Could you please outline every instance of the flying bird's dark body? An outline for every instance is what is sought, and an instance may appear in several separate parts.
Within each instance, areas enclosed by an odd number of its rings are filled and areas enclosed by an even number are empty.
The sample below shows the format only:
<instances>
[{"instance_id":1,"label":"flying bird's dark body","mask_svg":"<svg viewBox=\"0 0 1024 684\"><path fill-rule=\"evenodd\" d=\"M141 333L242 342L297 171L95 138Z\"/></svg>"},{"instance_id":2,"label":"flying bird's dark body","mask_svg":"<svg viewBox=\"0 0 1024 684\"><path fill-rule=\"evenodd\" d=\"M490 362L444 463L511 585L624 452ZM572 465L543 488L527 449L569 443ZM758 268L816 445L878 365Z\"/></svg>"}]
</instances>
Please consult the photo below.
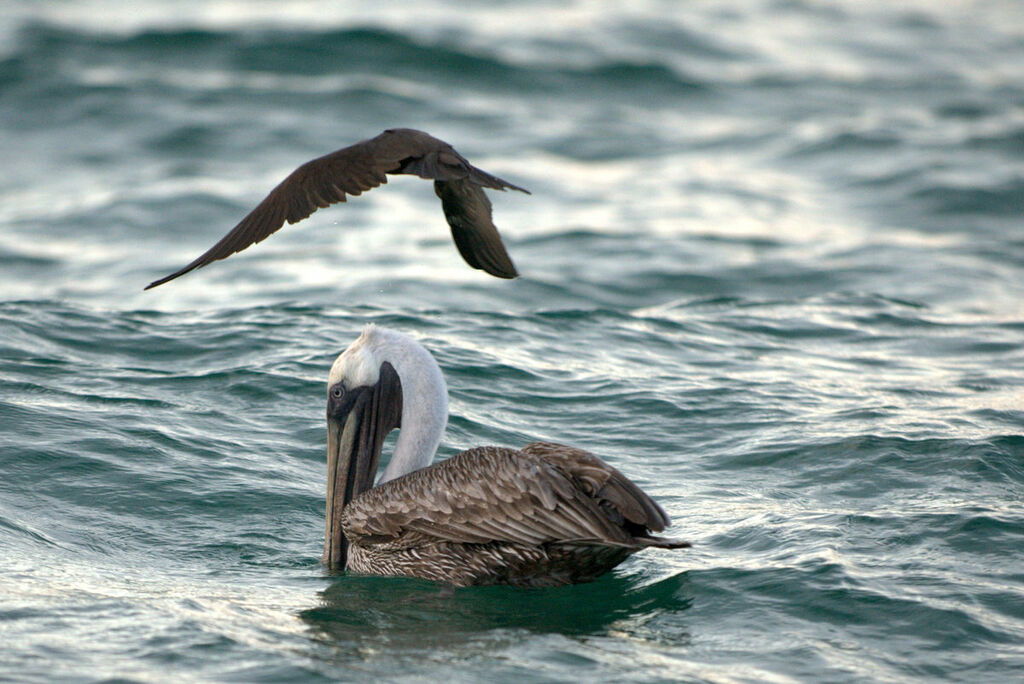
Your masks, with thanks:
<instances>
[{"instance_id":1,"label":"flying bird's dark body","mask_svg":"<svg viewBox=\"0 0 1024 684\"><path fill-rule=\"evenodd\" d=\"M150 289L220 259L225 258L263 240L287 223L295 223L308 217L315 211L386 183L388 174L408 174L432 180L459 252L470 266L501 278L515 278L518 274L491 219L491 205L482 188L528 191L473 166L450 145L423 132L411 129L391 129L374 138L363 141L303 164L270 192L268 196L215 245L185 267L148 285L145 289Z\"/></svg>"}]
</instances>

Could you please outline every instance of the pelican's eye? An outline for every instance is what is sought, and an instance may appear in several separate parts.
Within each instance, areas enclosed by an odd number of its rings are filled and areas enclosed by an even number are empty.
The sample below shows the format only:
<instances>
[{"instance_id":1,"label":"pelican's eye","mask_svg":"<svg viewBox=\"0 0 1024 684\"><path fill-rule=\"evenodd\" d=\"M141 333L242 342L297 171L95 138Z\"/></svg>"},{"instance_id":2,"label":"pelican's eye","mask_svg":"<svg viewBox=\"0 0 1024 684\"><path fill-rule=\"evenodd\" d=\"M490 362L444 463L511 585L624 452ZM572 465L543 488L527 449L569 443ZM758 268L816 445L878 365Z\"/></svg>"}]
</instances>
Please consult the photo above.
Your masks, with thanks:
<instances>
[{"instance_id":1,"label":"pelican's eye","mask_svg":"<svg viewBox=\"0 0 1024 684\"><path fill-rule=\"evenodd\" d=\"M330 392L330 396L334 399L341 399L344 395L344 388L339 384L331 388Z\"/></svg>"}]
</instances>

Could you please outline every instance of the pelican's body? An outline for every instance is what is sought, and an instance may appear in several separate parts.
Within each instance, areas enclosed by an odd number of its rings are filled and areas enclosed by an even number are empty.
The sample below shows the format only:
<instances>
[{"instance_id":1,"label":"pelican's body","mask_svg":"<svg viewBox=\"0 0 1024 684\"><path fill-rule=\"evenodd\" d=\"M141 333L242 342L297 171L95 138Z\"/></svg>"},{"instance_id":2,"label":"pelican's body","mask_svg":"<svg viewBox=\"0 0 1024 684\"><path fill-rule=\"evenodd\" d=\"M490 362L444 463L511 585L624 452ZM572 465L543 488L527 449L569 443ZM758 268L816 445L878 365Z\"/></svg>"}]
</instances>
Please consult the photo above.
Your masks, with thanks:
<instances>
[{"instance_id":1,"label":"pelican's body","mask_svg":"<svg viewBox=\"0 0 1024 684\"><path fill-rule=\"evenodd\" d=\"M220 241L185 267L148 285L145 289L150 289L220 259L225 258L263 240L287 223L295 223L308 217L315 211L386 183L388 174L408 174L432 180L459 252L470 266L501 278L515 278L518 274L492 221L491 204L482 188L513 189L529 194L526 190L475 167L447 143L415 129L390 129L374 137L302 164L276 187Z\"/></svg>"},{"instance_id":2,"label":"pelican's body","mask_svg":"<svg viewBox=\"0 0 1024 684\"><path fill-rule=\"evenodd\" d=\"M501 447L478 447L431 465L447 420L447 391L440 369L427 351L412 339L396 332L368 325L362 336L334 362L329 380L327 521L324 561L328 567L370 574L418 577L456 585L507 584L522 586L552 586L592 580L644 547L683 548L689 543L651 536L671 524L662 509L623 474L583 450L552 443L533 443L519 450ZM375 487L373 483L382 444L388 432L401 427L390 462Z\"/></svg>"}]
</instances>

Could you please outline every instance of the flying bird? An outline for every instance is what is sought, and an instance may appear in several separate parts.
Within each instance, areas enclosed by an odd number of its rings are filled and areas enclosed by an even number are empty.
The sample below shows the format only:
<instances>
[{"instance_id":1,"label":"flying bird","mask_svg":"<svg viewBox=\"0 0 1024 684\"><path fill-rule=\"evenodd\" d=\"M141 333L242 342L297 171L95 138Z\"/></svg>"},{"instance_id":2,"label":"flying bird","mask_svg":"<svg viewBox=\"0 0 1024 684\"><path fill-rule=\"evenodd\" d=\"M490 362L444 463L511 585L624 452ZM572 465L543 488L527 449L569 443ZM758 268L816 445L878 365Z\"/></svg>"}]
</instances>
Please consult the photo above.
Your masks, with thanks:
<instances>
[{"instance_id":1,"label":"flying bird","mask_svg":"<svg viewBox=\"0 0 1024 684\"><path fill-rule=\"evenodd\" d=\"M460 254L470 266L500 278L516 278L518 273L492 220L491 203L482 189L529 191L475 167L450 145L424 132L412 129L390 129L371 139L365 140L303 164L276 187L220 241L185 267L148 285L148 290L215 261L225 258L263 240L283 226L303 220L315 211L386 183L388 174L407 174L434 181L434 187Z\"/></svg>"},{"instance_id":2,"label":"flying bird","mask_svg":"<svg viewBox=\"0 0 1024 684\"><path fill-rule=\"evenodd\" d=\"M378 575L417 577L458 586L496 584L523 586L555 586L593 580L644 547L685 548L688 542L653 535L671 524L663 509L626 476L588 452L560 444L536 442L519 449L491 446L473 448L431 465L447 422L447 388L439 366L427 350L409 336L369 324L355 342L336 359L329 374L327 412L328 427L326 525L323 563L331 569ZM383 444L389 432L401 427L389 464L374 485Z\"/></svg>"}]
</instances>

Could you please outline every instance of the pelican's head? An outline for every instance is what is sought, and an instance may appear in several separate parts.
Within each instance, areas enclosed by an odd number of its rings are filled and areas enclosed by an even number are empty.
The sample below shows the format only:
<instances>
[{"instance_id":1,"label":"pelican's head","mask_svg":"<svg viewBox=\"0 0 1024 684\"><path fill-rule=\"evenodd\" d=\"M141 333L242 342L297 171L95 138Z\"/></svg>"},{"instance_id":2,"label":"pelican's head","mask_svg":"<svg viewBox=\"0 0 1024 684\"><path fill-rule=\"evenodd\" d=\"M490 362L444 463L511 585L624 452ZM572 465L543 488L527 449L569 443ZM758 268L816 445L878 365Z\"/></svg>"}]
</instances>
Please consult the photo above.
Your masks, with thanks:
<instances>
[{"instance_id":1,"label":"pelican's head","mask_svg":"<svg viewBox=\"0 0 1024 684\"><path fill-rule=\"evenodd\" d=\"M400 425L402 410L402 385L394 366L384 358L384 345L380 344L380 330L372 325L366 328L361 336L335 360L330 373L328 385L327 416L328 428L326 526L323 563L333 570L344 569L347 559L348 542L344 536L341 523L341 511L353 498L373 486L383 443L388 433Z\"/></svg>"}]
</instances>

